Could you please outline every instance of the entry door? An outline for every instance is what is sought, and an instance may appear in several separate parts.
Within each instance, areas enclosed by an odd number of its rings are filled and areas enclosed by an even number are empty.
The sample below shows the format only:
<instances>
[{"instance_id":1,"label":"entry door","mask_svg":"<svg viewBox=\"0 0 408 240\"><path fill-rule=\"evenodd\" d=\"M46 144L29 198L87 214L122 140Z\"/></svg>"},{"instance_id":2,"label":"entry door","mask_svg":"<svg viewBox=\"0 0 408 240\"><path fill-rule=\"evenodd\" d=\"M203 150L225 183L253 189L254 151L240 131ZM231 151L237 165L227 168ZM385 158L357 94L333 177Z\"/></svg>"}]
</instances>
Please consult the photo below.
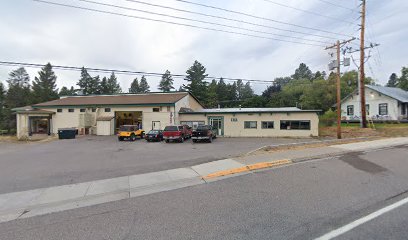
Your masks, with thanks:
<instances>
[{"instance_id":1,"label":"entry door","mask_svg":"<svg viewBox=\"0 0 408 240\"><path fill-rule=\"evenodd\" d=\"M152 129L155 130L161 130L161 125L160 121L153 121L152 124Z\"/></svg>"},{"instance_id":2,"label":"entry door","mask_svg":"<svg viewBox=\"0 0 408 240\"><path fill-rule=\"evenodd\" d=\"M213 128L217 129L217 135L222 136L224 135L224 121L223 117L209 117L209 124L213 126Z\"/></svg>"}]
</instances>

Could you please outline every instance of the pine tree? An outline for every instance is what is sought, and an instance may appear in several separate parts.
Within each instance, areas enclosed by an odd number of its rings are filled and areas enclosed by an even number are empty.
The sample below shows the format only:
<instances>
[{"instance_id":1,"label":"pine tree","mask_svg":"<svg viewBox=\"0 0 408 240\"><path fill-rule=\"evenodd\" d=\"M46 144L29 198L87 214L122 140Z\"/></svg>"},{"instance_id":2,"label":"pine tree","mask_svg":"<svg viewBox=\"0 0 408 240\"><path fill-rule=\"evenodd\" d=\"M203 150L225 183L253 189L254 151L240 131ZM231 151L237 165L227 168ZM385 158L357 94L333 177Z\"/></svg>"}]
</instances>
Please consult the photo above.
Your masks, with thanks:
<instances>
[{"instance_id":1,"label":"pine tree","mask_svg":"<svg viewBox=\"0 0 408 240\"><path fill-rule=\"evenodd\" d=\"M408 91L408 69L407 67L403 67L401 71L401 75L398 79L398 82L397 87L398 87L406 91Z\"/></svg>"},{"instance_id":2,"label":"pine tree","mask_svg":"<svg viewBox=\"0 0 408 240\"><path fill-rule=\"evenodd\" d=\"M228 103L224 106L233 107L237 105L238 96L237 91L237 85L235 81L234 83L230 84L227 85L228 98L227 98L229 102L226 102Z\"/></svg>"},{"instance_id":3,"label":"pine tree","mask_svg":"<svg viewBox=\"0 0 408 240\"><path fill-rule=\"evenodd\" d=\"M210 84L209 83L208 90L207 99L205 103L206 106L210 108L214 108L217 107L218 103L217 90L217 82L214 78Z\"/></svg>"},{"instance_id":4,"label":"pine tree","mask_svg":"<svg viewBox=\"0 0 408 240\"><path fill-rule=\"evenodd\" d=\"M388 87L395 87L397 86L398 78L396 73L392 73L389 78L389 80L387 84L385 85Z\"/></svg>"},{"instance_id":5,"label":"pine tree","mask_svg":"<svg viewBox=\"0 0 408 240\"><path fill-rule=\"evenodd\" d=\"M195 61L193 65L186 71L187 75L188 76L184 79L189 83L187 85L183 85L183 88L190 92L195 96L196 96L199 101L205 102L207 93L207 83L203 80L209 75L205 73L206 69L202 64L197 61Z\"/></svg>"},{"instance_id":6,"label":"pine tree","mask_svg":"<svg viewBox=\"0 0 408 240\"><path fill-rule=\"evenodd\" d=\"M100 88L99 90L100 94L109 94L109 92L108 81L106 77L103 77L101 82L100 83Z\"/></svg>"},{"instance_id":7,"label":"pine tree","mask_svg":"<svg viewBox=\"0 0 408 240\"><path fill-rule=\"evenodd\" d=\"M56 99L58 98L58 89L56 89L56 80L57 78L54 72L50 63L48 63L38 72L39 76L40 77L35 77L34 81L33 82L33 102L36 103L44 102Z\"/></svg>"},{"instance_id":8,"label":"pine tree","mask_svg":"<svg viewBox=\"0 0 408 240\"><path fill-rule=\"evenodd\" d=\"M144 75L143 75L140 81L140 86L139 84L140 90L141 93L146 93L150 92L150 86L148 84L146 79Z\"/></svg>"},{"instance_id":9,"label":"pine tree","mask_svg":"<svg viewBox=\"0 0 408 240\"><path fill-rule=\"evenodd\" d=\"M236 83L237 89L237 98L238 100L242 100L242 95L244 87L244 85L241 79L238 79Z\"/></svg>"},{"instance_id":10,"label":"pine tree","mask_svg":"<svg viewBox=\"0 0 408 240\"><path fill-rule=\"evenodd\" d=\"M173 88L174 90L173 83L174 79L173 81L171 74L169 70L165 70L167 71L162 75L162 78L159 85L158 89L163 92L170 92Z\"/></svg>"},{"instance_id":11,"label":"pine tree","mask_svg":"<svg viewBox=\"0 0 408 240\"><path fill-rule=\"evenodd\" d=\"M67 87L63 86L60 90L59 94L60 98L62 96L72 96L76 95L76 89L75 91L74 87L70 86L72 87L69 89Z\"/></svg>"},{"instance_id":12,"label":"pine tree","mask_svg":"<svg viewBox=\"0 0 408 240\"><path fill-rule=\"evenodd\" d=\"M228 97L228 89L226 84L223 79L224 78L220 78L220 79L217 85L217 91L216 89L217 94L217 98L220 103L222 103L229 100Z\"/></svg>"},{"instance_id":13,"label":"pine tree","mask_svg":"<svg viewBox=\"0 0 408 240\"><path fill-rule=\"evenodd\" d=\"M244 100L250 98L252 98L254 96L254 92L252 88L251 87L250 82L247 82L244 87L242 93L242 99Z\"/></svg>"},{"instance_id":14,"label":"pine tree","mask_svg":"<svg viewBox=\"0 0 408 240\"><path fill-rule=\"evenodd\" d=\"M84 67L82 67L81 72L81 76L77 84L80 88L82 90L82 94L85 95L92 94L92 92L90 90L91 86L92 78Z\"/></svg>"},{"instance_id":15,"label":"pine tree","mask_svg":"<svg viewBox=\"0 0 408 240\"><path fill-rule=\"evenodd\" d=\"M101 81L99 75L98 75L94 77L91 77L89 83L88 88L89 94L101 94Z\"/></svg>"},{"instance_id":16,"label":"pine tree","mask_svg":"<svg viewBox=\"0 0 408 240\"><path fill-rule=\"evenodd\" d=\"M129 89L129 93L140 93L140 89L138 80L136 77L131 84L130 88Z\"/></svg>"},{"instance_id":17,"label":"pine tree","mask_svg":"<svg viewBox=\"0 0 408 240\"><path fill-rule=\"evenodd\" d=\"M115 76L114 72L112 72L108 80L107 79L107 84L108 90L107 94L116 94L121 92L122 91L120 85L117 80L116 76Z\"/></svg>"},{"instance_id":18,"label":"pine tree","mask_svg":"<svg viewBox=\"0 0 408 240\"><path fill-rule=\"evenodd\" d=\"M304 79L313 80L313 76L314 77L312 72L306 64L302 63L301 63L297 69L296 68L295 73L296 74L292 75L292 78L297 80L302 79Z\"/></svg>"}]
</instances>

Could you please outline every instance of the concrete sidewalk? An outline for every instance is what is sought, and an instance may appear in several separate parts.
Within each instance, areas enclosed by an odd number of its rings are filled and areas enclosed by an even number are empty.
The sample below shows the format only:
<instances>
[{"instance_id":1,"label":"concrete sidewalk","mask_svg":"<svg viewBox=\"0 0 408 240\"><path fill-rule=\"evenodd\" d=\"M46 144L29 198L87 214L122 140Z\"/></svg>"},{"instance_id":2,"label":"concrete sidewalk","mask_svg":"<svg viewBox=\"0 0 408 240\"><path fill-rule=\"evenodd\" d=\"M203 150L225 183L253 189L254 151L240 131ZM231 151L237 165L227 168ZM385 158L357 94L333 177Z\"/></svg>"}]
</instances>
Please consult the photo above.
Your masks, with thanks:
<instances>
[{"instance_id":1,"label":"concrete sidewalk","mask_svg":"<svg viewBox=\"0 0 408 240\"><path fill-rule=\"evenodd\" d=\"M408 144L408 138L391 138L364 142L352 143L321 147L304 148L298 149L250 155L232 159L226 159L198 165L186 168L181 168L164 171L108 179L54 187L44 188L20 192L9 193L0 195L0 222L3 222L77 208L130 198L170 190L191 186L249 173L261 169L284 165L309 159L339 155L349 152L383 148Z\"/></svg>"}]
</instances>

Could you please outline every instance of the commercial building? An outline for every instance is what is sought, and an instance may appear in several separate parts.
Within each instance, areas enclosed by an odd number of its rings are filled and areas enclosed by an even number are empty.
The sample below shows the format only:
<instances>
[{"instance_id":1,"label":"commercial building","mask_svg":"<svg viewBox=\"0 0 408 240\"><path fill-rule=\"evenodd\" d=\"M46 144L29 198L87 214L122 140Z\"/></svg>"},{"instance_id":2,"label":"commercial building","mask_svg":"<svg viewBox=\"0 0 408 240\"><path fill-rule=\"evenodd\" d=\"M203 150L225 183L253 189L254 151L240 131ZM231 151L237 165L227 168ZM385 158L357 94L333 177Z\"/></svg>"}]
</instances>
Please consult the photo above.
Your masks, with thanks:
<instances>
[{"instance_id":1,"label":"commercial building","mask_svg":"<svg viewBox=\"0 0 408 240\"><path fill-rule=\"evenodd\" d=\"M230 137L303 137L318 136L318 115L316 110L303 110L296 108L249 108L205 109L194 96L186 92L172 92L168 93L158 93L82 96L65 97L55 100L15 109L17 121L17 138L22 139L29 139L33 136L57 134L59 128L77 128L79 134L114 135L120 125L137 125L147 131L153 129L164 129L165 125L186 124L195 129L199 124L210 124L218 129L218 135Z\"/></svg>"},{"instance_id":2,"label":"commercial building","mask_svg":"<svg viewBox=\"0 0 408 240\"><path fill-rule=\"evenodd\" d=\"M366 85L365 88L366 110L366 114L370 119L383 121L384 120L391 120L395 121L400 120L407 120L408 116L408 92L398 88L378 86ZM361 117L361 110L360 97L358 92L356 89L355 91L341 101L342 120L359 120Z\"/></svg>"}]
</instances>

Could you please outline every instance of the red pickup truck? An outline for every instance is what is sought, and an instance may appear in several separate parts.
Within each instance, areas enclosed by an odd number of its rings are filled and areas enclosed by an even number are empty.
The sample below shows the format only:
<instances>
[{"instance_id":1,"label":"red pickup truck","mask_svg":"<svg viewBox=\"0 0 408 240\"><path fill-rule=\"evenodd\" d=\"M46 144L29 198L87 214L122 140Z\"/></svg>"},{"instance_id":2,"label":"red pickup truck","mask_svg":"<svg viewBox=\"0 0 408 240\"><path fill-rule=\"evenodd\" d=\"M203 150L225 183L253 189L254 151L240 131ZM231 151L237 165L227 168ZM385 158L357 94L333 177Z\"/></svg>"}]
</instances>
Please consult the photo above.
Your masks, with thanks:
<instances>
[{"instance_id":1,"label":"red pickup truck","mask_svg":"<svg viewBox=\"0 0 408 240\"><path fill-rule=\"evenodd\" d=\"M163 138L165 141L167 143L171 141L185 142L183 141L186 139L191 138L192 132L190 127L186 125L175 125L173 126L166 126L164 129L163 134Z\"/></svg>"}]
</instances>

